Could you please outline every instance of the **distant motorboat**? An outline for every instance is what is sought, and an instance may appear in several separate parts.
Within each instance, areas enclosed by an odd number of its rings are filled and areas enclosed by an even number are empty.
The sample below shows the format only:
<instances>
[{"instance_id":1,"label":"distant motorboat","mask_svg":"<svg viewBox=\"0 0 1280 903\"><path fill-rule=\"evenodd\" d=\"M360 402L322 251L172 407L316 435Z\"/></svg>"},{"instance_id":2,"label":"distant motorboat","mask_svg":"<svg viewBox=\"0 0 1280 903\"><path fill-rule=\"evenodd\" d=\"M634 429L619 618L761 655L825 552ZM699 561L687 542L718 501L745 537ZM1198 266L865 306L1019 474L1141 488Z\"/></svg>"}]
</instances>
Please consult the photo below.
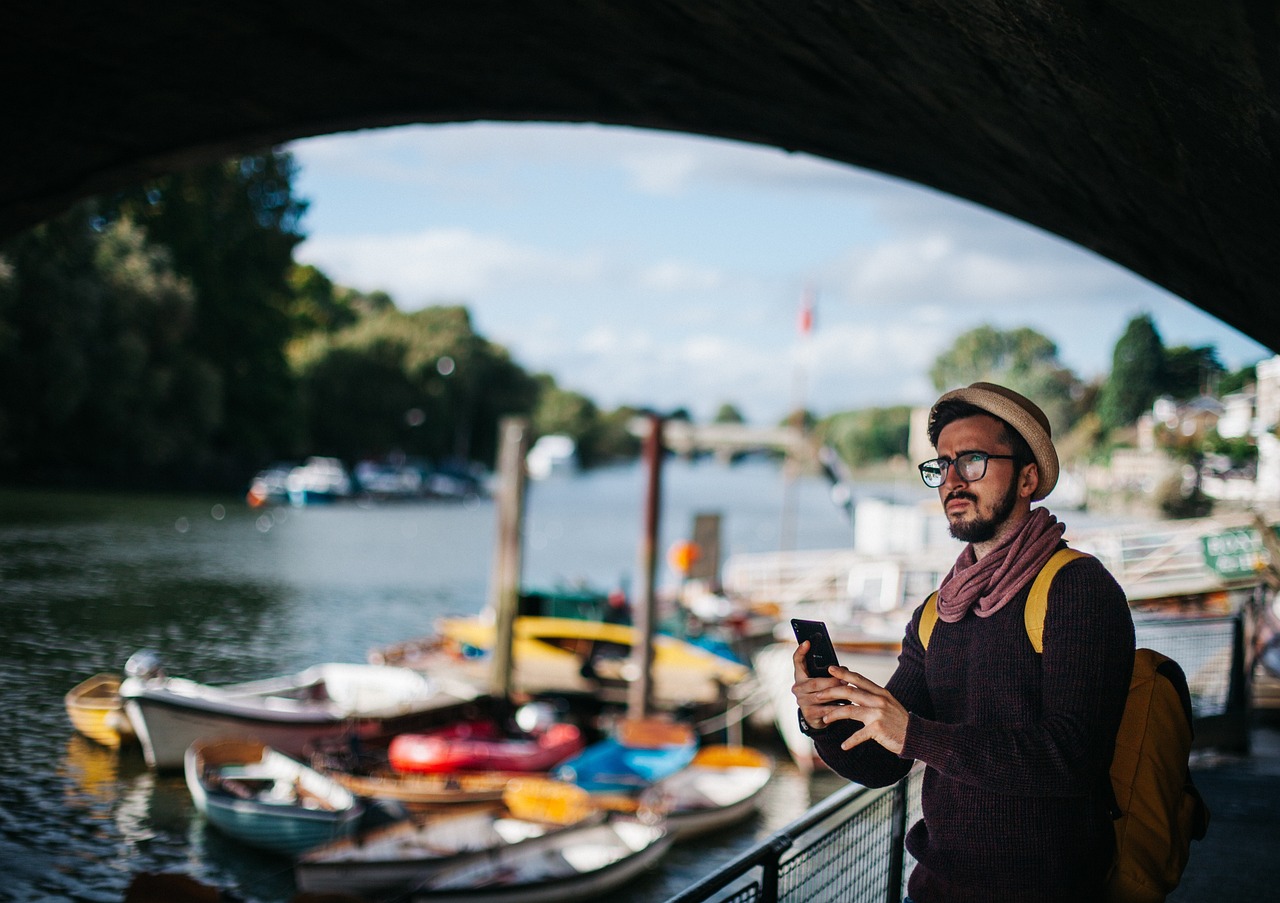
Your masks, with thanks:
<instances>
[{"instance_id":1,"label":"distant motorboat","mask_svg":"<svg viewBox=\"0 0 1280 903\"><path fill-rule=\"evenodd\" d=\"M576 470L578 462L575 441L569 436L561 434L551 434L540 437L526 455L527 472L531 479L539 480L548 478L555 474L570 473Z\"/></svg>"},{"instance_id":2,"label":"distant motorboat","mask_svg":"<svg viewBox=\"0 0 1280 903\"><path fill-rule=\"evenodd\" d=\"M260 742L242 739L196 740L184 754L184 777L195 806L216 829L248 845L290 857L356 831L365 807L347 787Z\"/></svg>"},{"instance_id":3,"label":"distant motorboat","mask_svg":"<svg viewBox=\"0 0 1280 903\"><path fill-rule=\"evenodd\" d=\"M454 686L406 668L346 663L323 663L293 674L236 684L215 686L166 675L155 653L145 650L130 657L119 693L143 749L146 764L158 769L181 769L185 752L195 740L234 737L257 739L287 755L305 758L311 745L322 740L340 738L376 738L447 722L479 694L465 686Z\"/></svg>"},{"instance_id":4,"label":"distant motorboat","mask_svg":"<svg viewBox=\"0 0 1280 903\"><path fill-rule=\"evenodd\" d=\"M307 459L304 464L291 470L286 480L287 493L290 503L296 506L331 502L352 496L352 481L344 464L338 458L314 456Z\"/></svg>"}]
</instances>

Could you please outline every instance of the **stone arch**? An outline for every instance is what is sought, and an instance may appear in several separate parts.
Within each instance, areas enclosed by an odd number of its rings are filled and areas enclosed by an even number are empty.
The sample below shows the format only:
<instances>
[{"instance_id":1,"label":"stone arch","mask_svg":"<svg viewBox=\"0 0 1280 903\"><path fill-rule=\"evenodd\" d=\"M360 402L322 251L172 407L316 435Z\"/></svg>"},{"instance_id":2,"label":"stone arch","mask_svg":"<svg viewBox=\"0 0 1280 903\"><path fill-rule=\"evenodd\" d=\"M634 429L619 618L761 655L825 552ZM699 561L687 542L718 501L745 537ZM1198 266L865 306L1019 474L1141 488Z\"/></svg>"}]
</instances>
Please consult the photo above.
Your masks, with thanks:
<instances>
[{"instance_id":1,"label":"stone arch","mask_svg":"<svg viewBox=\"0 0 1280 903\"><path fill-rule=\"evenodd\" d=\"M739 0L580 0L538 5L485 0L361 4L324 0L302 6L254 3L176 4L145 0L122 7L23 5L0 14L0 72L4 73L7 141L0 143L0 237L34 224L85 196L208 159L305 136L388 125L482 120L596 122L700 133L800 150L908 179L979 203L1074 241L1148 278L1272 348L1280 347L1280 306L1272 302L1280 271L1276 246L1279 26L1267 7L1236 0L1172 8L1156 0L918 2Z\"/></svg>"}]
</instances>

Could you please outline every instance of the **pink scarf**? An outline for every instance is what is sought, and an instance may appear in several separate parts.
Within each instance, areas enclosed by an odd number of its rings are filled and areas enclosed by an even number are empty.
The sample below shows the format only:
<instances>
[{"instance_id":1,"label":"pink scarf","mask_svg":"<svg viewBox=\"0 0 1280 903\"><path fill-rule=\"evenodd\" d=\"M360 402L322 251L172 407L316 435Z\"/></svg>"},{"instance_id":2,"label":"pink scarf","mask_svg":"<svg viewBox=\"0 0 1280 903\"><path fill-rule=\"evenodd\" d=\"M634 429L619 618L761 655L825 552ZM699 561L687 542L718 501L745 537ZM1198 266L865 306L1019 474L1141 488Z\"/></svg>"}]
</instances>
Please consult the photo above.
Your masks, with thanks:
<instances>
[{"instance_id":1,"label":"pink scarf","mask_svg":"<svg viewBox=\"0 0 1280 903\"><path fill-rule=\"evenodd\" d=\"M989 617L1004 606L1040 571L1059 545L1066 527L1044 508L1036 508L1025 518L1020 528L1002 540L1001 544L981 559L977 559L972 544L966 546L941 584L937 600L939 619L950 623L958 622L972 607L978 617Z\"/></svg>"}]
</instances>

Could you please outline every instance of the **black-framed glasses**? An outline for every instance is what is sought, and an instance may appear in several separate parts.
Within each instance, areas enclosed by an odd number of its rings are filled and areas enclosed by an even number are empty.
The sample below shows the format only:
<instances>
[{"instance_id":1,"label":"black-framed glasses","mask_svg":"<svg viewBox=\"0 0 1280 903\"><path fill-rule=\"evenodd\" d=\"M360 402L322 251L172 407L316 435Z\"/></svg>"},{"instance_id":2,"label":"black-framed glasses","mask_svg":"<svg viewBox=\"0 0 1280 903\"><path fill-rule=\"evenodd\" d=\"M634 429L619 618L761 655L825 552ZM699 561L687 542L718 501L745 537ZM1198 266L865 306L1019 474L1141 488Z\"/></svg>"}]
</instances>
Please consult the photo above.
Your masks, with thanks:
<instances>
[{"instance_id":1,"label":"black-framed glasses","mask_svg":"<svg viewBox=\"0 0 1280 903\"><path fill-rule=\"evenodd\" d=\"M924 483L931 488L938 488L945 482L949 468L954 466L961 479L966 482L976 482L985 476L988 460L995 459L1018 460L1016 455L991 454L977 451L963 453L954 459L941 457L926 461L918 465L919 470Z\"/></svg>"}]
</instances>

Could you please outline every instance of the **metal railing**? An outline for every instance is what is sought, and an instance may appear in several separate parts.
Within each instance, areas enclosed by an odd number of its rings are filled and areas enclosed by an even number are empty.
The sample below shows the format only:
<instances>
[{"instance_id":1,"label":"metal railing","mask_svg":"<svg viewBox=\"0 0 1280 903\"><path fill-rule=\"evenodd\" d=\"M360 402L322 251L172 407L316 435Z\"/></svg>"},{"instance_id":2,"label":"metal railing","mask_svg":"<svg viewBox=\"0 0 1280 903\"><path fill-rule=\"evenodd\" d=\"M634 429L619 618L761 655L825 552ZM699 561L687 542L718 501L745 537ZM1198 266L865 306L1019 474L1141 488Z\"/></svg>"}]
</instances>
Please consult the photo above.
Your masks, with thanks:
<instances>
[{"instance_id":1,"label":"metal railing","mask_svg":"<svg viewBox=\"0 0 1280 903\"><path fill-rule=\"evenodd\" d=\"M782 900L809 903L900 903L914 862L902 845L907 828L920 817L920 791L923 769L918 763L906 778L889 788L869 789L853 783L835 792L797 819L666 903L778 903ZM1191 687L1197 747L1248 749L1248 689L1246 676L1249 671L1244 634L1245 611L1228 617L1138 623L1137 643L1160 651L1181 663Z\"/></svg>"}]
</instances>

